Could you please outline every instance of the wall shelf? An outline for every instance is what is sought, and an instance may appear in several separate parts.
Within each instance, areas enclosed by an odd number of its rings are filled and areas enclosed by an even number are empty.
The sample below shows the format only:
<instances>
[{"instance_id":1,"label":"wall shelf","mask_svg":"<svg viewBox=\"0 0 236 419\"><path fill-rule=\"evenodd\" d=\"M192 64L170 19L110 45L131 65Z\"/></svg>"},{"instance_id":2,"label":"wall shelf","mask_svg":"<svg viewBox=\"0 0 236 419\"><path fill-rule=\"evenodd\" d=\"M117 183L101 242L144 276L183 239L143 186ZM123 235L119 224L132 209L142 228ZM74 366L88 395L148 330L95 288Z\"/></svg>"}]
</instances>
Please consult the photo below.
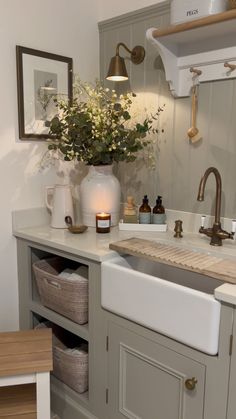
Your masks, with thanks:
<instances>
[{"instance_id":1,"label":"wall shelf","mask_svg":"<svg viewBox=\"0 0 236 419\"><path fill-rule=\"evenodd\" d=\"M236 64L236 9L210 16L177 25L173 25L163 29L150 28L147 32L147 38L158 50L163 62L166 73L166 78L170 85L170 90L174 96L181 97L190 95L191 89L193 82L193 74L190 71L191 66L202 71L200 76L195 77L195 83L199 83L209 81L236 78L236 70L232 70L224 67L224 63Z\"/></svg>"},{"instance_id":2,"label":"wall shelf","mask_svg":"<svg viewBox=\"0 0 236 419\"><path fill-rule=\"evenodd\" d=\"M82 325L80 325L65 317L44 306L39 302L30 300L29 303L29 307L30 311L43 317L52 322L76 335L89 342L89 333L88 324Z\"/></svg>"}]
</instances>

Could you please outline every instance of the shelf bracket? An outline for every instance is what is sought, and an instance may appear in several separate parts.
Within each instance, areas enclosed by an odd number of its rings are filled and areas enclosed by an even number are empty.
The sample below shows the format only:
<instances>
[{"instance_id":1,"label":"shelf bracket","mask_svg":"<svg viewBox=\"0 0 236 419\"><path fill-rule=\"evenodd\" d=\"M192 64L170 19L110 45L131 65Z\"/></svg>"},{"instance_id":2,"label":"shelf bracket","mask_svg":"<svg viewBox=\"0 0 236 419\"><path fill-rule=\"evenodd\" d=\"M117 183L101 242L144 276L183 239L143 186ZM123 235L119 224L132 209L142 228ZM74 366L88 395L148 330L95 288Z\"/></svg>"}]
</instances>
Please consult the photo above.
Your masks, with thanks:
<instances>
[{"instance_id":1,"label":"shelf bracket","mask_svg":"<svg viewBox=\"0 0 236 419\"><path fill-rule=\"evenodd\" d=\"M232 25L235 25L235 20L229 20L219 27L217 24L181 31L174 31L172 26L169 31L152 28L148 29L146 33L147 39L157 50L162 60L165 69L166 79L169 84L171 93L175 97L183 97L190 96L193 82L193 76L190 69L196 70L196 76L194 79L194 85L204 82L236 78L236 49L235 32L232 33Z\"/></svg>"},{"instance_id":2,"label":"shelf bracket","mask_svg":"<svg viewBox=\"0 0 236 419\"><path fill-rule=\"evenodd\" d=\"M157 49L162 60L165 69L166 79L169 84L171 92L175 98L176 97L178 96L178 74L176 70L175 72L171 70L175 68L177 69L177 59L174 53L173 53L167 48L163 45L155 38L153 36L153 32L157 29L155 28L151 28L147 30L146 35L147 40Z\"/></svg>"}]
</instances>

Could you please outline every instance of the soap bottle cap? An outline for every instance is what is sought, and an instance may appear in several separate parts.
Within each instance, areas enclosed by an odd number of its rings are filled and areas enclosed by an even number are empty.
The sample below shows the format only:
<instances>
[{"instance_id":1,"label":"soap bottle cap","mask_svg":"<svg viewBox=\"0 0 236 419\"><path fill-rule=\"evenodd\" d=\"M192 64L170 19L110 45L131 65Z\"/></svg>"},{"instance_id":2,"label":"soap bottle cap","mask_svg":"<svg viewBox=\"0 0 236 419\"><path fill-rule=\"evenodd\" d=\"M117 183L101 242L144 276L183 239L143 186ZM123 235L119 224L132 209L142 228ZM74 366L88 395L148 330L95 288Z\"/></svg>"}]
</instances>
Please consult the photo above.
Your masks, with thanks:
<instances>
[{"instance_id":1,"label":"soap bottle cap","mask_svg":"<svg viewBox=\"0 0 236 419\"><path fill-rule=\"evenodd\" d=\"M148 204L149 201L147 195L144 195L143 202L144 203Z\"/></svg>"},{"instance_id":2,"label":"soap bottle cap","mask_svg":"<svg viewBox=\"0 0 236 419\"><path fill-rule=\"evenodd\" d=\"M158 196L156 200L156 204L159 205L163 204L162 203L162 196Z\"/></svg>"}]
</instances>

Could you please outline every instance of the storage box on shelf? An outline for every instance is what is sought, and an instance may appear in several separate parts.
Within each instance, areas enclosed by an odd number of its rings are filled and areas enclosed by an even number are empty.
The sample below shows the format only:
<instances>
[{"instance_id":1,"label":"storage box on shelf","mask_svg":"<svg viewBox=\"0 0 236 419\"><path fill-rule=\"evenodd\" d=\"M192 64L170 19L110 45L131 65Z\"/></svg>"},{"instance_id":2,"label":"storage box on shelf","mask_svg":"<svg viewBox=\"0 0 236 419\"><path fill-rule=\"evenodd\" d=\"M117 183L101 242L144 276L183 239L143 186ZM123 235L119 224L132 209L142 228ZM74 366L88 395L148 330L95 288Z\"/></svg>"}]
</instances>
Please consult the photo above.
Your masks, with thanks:
<instances>
[{"instance_id":1,"label":"storage box on shelf","mask_svg":"<svg viewBox=\"0 0 236 419\"><path fill-rule=\"evenodd\" d=\"M70 277L66 278L60 277L59 274L68 267L68 260L58 257L51 257L51 258L40 260L33 263L33 267L40 299L43 305L72 320L79 324L84 324L88 322L88 280L85 275L71 278ZM72 268L76 269L76 265L72 265ZM84 266L84 270L88 267Z\"/></svg>"},{"instance_id":2,"label":"storage box on shelf","mask_svg":"<svg viewBox=\"0 0 236 419\"><path fill-rule=\"evenodd\" d=\"M69 349L65 347L59 347L56 343L53 347L53 353L54 365L53 374L60 380L66 384L74 390L79 393L85 393L88 389L88 353L86 349L86 344L82 344L76 349L72 349L69 353Z\"/></svg>"},{"instance_id":3,"label":"storage box on shelf","mask_svg":"<svg viewBox=\"0 0 236 419\"><path fill-rule=\"evenodd\" d=\"M227 6L226 0L203 0L205 1L199 0L171 0L171 24L175 24L183 22L187 22L192 20L198 18L215 14L220 13L226 10Z\"/></svg>"},{"instance_id":4,"label":"storage box on shelf","mask_svg":"<svg viewBox=\"0 0 236 419\"><path fill-rule=\"evenodd\" d=\"M53 375L78 393L85 393L88 389L88 344L83 340L78 341L78 337L73 336L66 331L50 322L44 322L35 327L39 329L50 327L53 331Z\"/></svg>"}]
</instances>

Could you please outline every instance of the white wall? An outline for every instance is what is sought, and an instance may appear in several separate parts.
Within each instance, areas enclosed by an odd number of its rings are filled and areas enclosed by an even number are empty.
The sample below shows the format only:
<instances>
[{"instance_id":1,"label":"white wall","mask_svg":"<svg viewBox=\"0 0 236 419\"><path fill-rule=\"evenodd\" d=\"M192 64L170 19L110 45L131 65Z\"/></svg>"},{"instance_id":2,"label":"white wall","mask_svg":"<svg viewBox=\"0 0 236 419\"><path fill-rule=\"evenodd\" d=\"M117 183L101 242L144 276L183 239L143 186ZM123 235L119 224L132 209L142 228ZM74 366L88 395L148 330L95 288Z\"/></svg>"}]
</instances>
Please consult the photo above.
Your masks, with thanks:
<instances>
[{"instance_id":1,"label":"white wall","mask_svg":"<svg viewBox=\"0 0 236 419\"><path fill-rule=\"evenodd\" d=\"M117 16L136 10L155 4L159 3L167 0L155 0L157 1L151 0L121 0L117 1L107 0L98 0L99 10L98 20L101 21Z\"/></svg>"},{"instance_id":2,"label":"white wall","mask_svg":"<svg viewBox=\"0 0 236 419\"><path fill-rule=\"evenodd\" d=\"M22 142L18 138L17 97L15 51L16 44L71 57L74 61L74 70L79 73L82 79L92 80L99 75L98 66L99 48L97 26L97 0L92 0L88 2L75 0L0 0L0 50L1 54L0 81L1 98L0 103L0 192L1 196L0 219L0 230L1 234L0 251L0 330L15 330L18 326L18 304L16 254L16 245L15 240L12 236L11 211L17 209L44 206L44 185L51 184L56 180L55 170L51 169L46 173L39 173L37 167L42 151L46 149L45 143Z\"/></svg>"}]
</instances>

